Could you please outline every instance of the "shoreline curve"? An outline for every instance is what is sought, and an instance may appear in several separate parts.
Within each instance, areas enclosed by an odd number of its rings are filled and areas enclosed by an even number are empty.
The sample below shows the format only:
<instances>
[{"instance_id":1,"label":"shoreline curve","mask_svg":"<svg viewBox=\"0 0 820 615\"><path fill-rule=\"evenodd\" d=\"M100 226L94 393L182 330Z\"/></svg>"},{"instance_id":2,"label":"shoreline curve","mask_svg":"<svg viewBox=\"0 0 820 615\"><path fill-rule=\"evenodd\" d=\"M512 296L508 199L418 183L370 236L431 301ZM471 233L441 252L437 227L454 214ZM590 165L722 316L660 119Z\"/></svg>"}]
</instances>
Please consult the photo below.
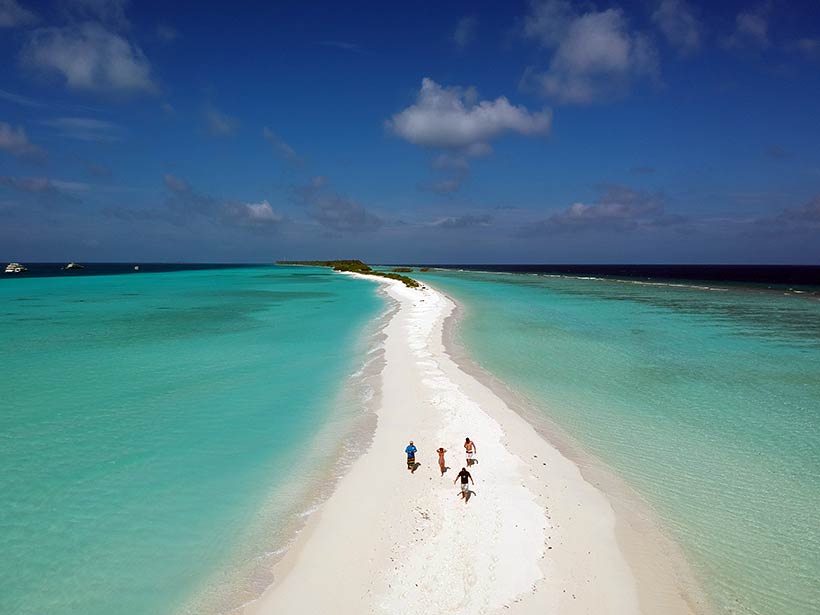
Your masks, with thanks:
<instances>
[{"instance_id":1,"label":"shoreline curve","mask_svg":"<svg viewBox=\"0 0 820 615\"><path fill-rule=\"evenodd\" d=\"M631 539L648 536L626 532L617 507L583 472L581 467L503 399L504 393L469 366L451 342L458 303L425 284L421 290L405 288L401 283L383 279L379 290L400 305L385 327L385 350L376 428L369 448L350 467L272 570L274 583L257 599L237 611L245 615L287 612L385 613L413 609L436 613L575 613L598 612L604 603L608 613L663 613L686 615L700 613L701 599L682 587L659 556L669 553L629 548ZM452 478L462 464L459 446L467 432L478 445L479 464L472 469L476 482L474 499L466 504L458 500ZM409 438L416 441L421 468L411 475L404 465L403 448ZM448 449L449 474L440 477L434 451L440 445Z\"/></svg>"}]
</instances>

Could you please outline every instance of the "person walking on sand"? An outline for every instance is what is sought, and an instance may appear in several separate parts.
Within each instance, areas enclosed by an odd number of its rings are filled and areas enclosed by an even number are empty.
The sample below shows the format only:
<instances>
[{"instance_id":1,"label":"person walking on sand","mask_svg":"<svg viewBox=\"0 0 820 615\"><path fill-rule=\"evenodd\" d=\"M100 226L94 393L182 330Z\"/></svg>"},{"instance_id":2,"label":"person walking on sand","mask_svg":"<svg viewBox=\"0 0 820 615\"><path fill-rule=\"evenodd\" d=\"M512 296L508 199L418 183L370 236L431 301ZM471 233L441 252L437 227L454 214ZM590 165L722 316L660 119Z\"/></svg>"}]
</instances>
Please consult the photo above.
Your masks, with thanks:
<instances>
[{"instance_id":1,"label":"person walking on sand","mask_svg":"<svg viewBox=\"0 0 820 615\"><path fill-rule=\"evenodd\" d=\"M442 477L446 470L446 466L444 454L448 451L441 447L436 450L439 456L439 464Z\"/></svg>"},{"instance_id":2,"label":"person walking on sand","mask_svg":"<svg viewBox=\"0 0 820 615\"><path fill-rule=\"evenodd\" d=\"M454 480L454 485L460 478L461 482L461 489L460 494L462 499L466 499L469 495L469 491L468 480L474 484L474 482L471 475L467 469L463 467Z\"/></svg>"},{"instance_id":3,"label":"person walking on sand","mask_svg":"<svg viewBox=\"0 0 820 615\"><path fill-rule=\"evenodd\" d=\"M476 462L475 456L477 449L474 442L473 443L468 436L465 440L464 446L466 453L466 462L468 467L472 465Z\"/></svg>"},{"instance_id":4,"label":"person walking on sand","mask_svg":"<svg viewBox=\"0 0 820 615\"><path fill-rule=\"evenodd\" d=\"M408 445L405 450L407 457L407 466L410 471L413 472L415 471L415 454L417 450L412 440L410 440Z\"/></svg>"}]
</instances>

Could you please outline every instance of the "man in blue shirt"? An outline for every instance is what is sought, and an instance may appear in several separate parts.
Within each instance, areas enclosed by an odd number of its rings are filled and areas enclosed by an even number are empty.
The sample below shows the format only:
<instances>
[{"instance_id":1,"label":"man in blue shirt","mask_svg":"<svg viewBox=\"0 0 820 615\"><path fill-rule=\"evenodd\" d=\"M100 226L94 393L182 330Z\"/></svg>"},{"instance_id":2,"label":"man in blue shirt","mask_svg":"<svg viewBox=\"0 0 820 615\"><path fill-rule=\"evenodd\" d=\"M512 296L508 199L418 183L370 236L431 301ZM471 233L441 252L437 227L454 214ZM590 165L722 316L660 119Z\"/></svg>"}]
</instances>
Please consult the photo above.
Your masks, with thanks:
<instances>
[{"instance_id":1,"label":"man in blue shirt","mask_svg":"<svg viewBox=\"0 0 820 615\"><path fill-rule=\"evenodd\" d=\"M411 440L405 450L407 457L407 466L410 471L414 472L416 468L415 459L415 454L417 449L414 445L413 441Z\"/></svg>"}]
</instances>

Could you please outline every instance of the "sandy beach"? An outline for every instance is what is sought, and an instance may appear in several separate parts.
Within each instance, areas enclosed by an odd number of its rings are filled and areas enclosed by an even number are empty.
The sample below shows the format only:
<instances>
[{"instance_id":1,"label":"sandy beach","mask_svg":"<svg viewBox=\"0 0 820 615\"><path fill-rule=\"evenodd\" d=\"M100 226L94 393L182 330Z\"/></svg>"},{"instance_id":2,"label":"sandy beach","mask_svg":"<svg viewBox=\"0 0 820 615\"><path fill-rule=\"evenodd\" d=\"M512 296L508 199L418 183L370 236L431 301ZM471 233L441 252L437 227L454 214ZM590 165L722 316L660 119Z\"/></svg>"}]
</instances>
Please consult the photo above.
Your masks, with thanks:
<instances>
[{"instance_id":1,"label":"sandy beach","mask_svg":"<svg viewBox=\"0 0 820 615\"><path fill-rule=\"evenodd\" d=\"M641 548L641 532L627 528L604 493L587 481L578 466L543 437L492 390L455 363L443 340L444 323L456 307L452 300L432 288L411 289L396 281L382 280L380 289L397 307L387 325L376 428L371 446L355 462L273 570L274 583L259 599L243 607L243 614L322 613L348 614L414 612L429 614L486 613L651 613L686 614L696 612L675 585L673 567L652 548ZM465 464L464 437L476 442L478 462L469 469L475 481L469 501L463 501L453 480ZM418 468L412 475L406 467L404 449L410 439L416 444ZM435 449L445 447L448 470L441 476Z\"/></svg>"}]
</instances>

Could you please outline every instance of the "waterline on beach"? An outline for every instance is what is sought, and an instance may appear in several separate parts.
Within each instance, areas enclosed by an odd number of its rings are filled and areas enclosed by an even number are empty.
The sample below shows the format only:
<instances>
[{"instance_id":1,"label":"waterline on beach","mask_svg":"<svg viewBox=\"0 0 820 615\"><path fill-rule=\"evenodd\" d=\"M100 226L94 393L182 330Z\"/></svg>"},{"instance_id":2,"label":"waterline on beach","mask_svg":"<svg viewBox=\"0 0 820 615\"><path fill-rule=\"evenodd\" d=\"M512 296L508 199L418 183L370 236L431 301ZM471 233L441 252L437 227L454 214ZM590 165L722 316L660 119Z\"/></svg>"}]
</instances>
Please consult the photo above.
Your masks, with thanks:
<instances>
[{"instance_id":1,"label":"waterline on beach","mask_svg":"<svg viewBox=\"0 0 820 615\"><path fill-rule=\"evenodd\" d=\"M384 329L397 308L393 301L379 293L385 305L382 313L366 326L355 354L363 357L363 363L347 377L332 405L334 409L331 419L317 426L315 437L294 456L291 477L283 484L276 483L273 490L243 530L244 536L235 544L236 552L214 575L203 580L200 590L178 611L179 615L202 615L240 612L251 605L277 581L272 572L299 540L314 515L321 510L322 503L331 496L339 481L349 470L352 463L369 447L376 425L375 409L381 400L380 375L384 367ZM372 289L375 293L379 289L374 283ZM310 468L305 474L303 463Z\"/></svg>"},{"instance_id":2,"label":"waterline on beach","mask_svg":"<svg viewBox=\"0 0 820 615\"><path fill-rule=\"evenodd\" d=\"M616 537L634 576L642 613L677 612L682 608L699 615L709 615L714 611L680 546L669 534L657 514L643 497L599 459L592 455L545 413L543 408L520 392L515 391L475 361L460 341L458 333L464 314L464 306L451 298L457 307L444 324L443 337L445 349L459 368L487 387L510 408L530 424L542 438L578 467L585 481L604 493L616 516Z\"/></svg>"}]
</instances>

